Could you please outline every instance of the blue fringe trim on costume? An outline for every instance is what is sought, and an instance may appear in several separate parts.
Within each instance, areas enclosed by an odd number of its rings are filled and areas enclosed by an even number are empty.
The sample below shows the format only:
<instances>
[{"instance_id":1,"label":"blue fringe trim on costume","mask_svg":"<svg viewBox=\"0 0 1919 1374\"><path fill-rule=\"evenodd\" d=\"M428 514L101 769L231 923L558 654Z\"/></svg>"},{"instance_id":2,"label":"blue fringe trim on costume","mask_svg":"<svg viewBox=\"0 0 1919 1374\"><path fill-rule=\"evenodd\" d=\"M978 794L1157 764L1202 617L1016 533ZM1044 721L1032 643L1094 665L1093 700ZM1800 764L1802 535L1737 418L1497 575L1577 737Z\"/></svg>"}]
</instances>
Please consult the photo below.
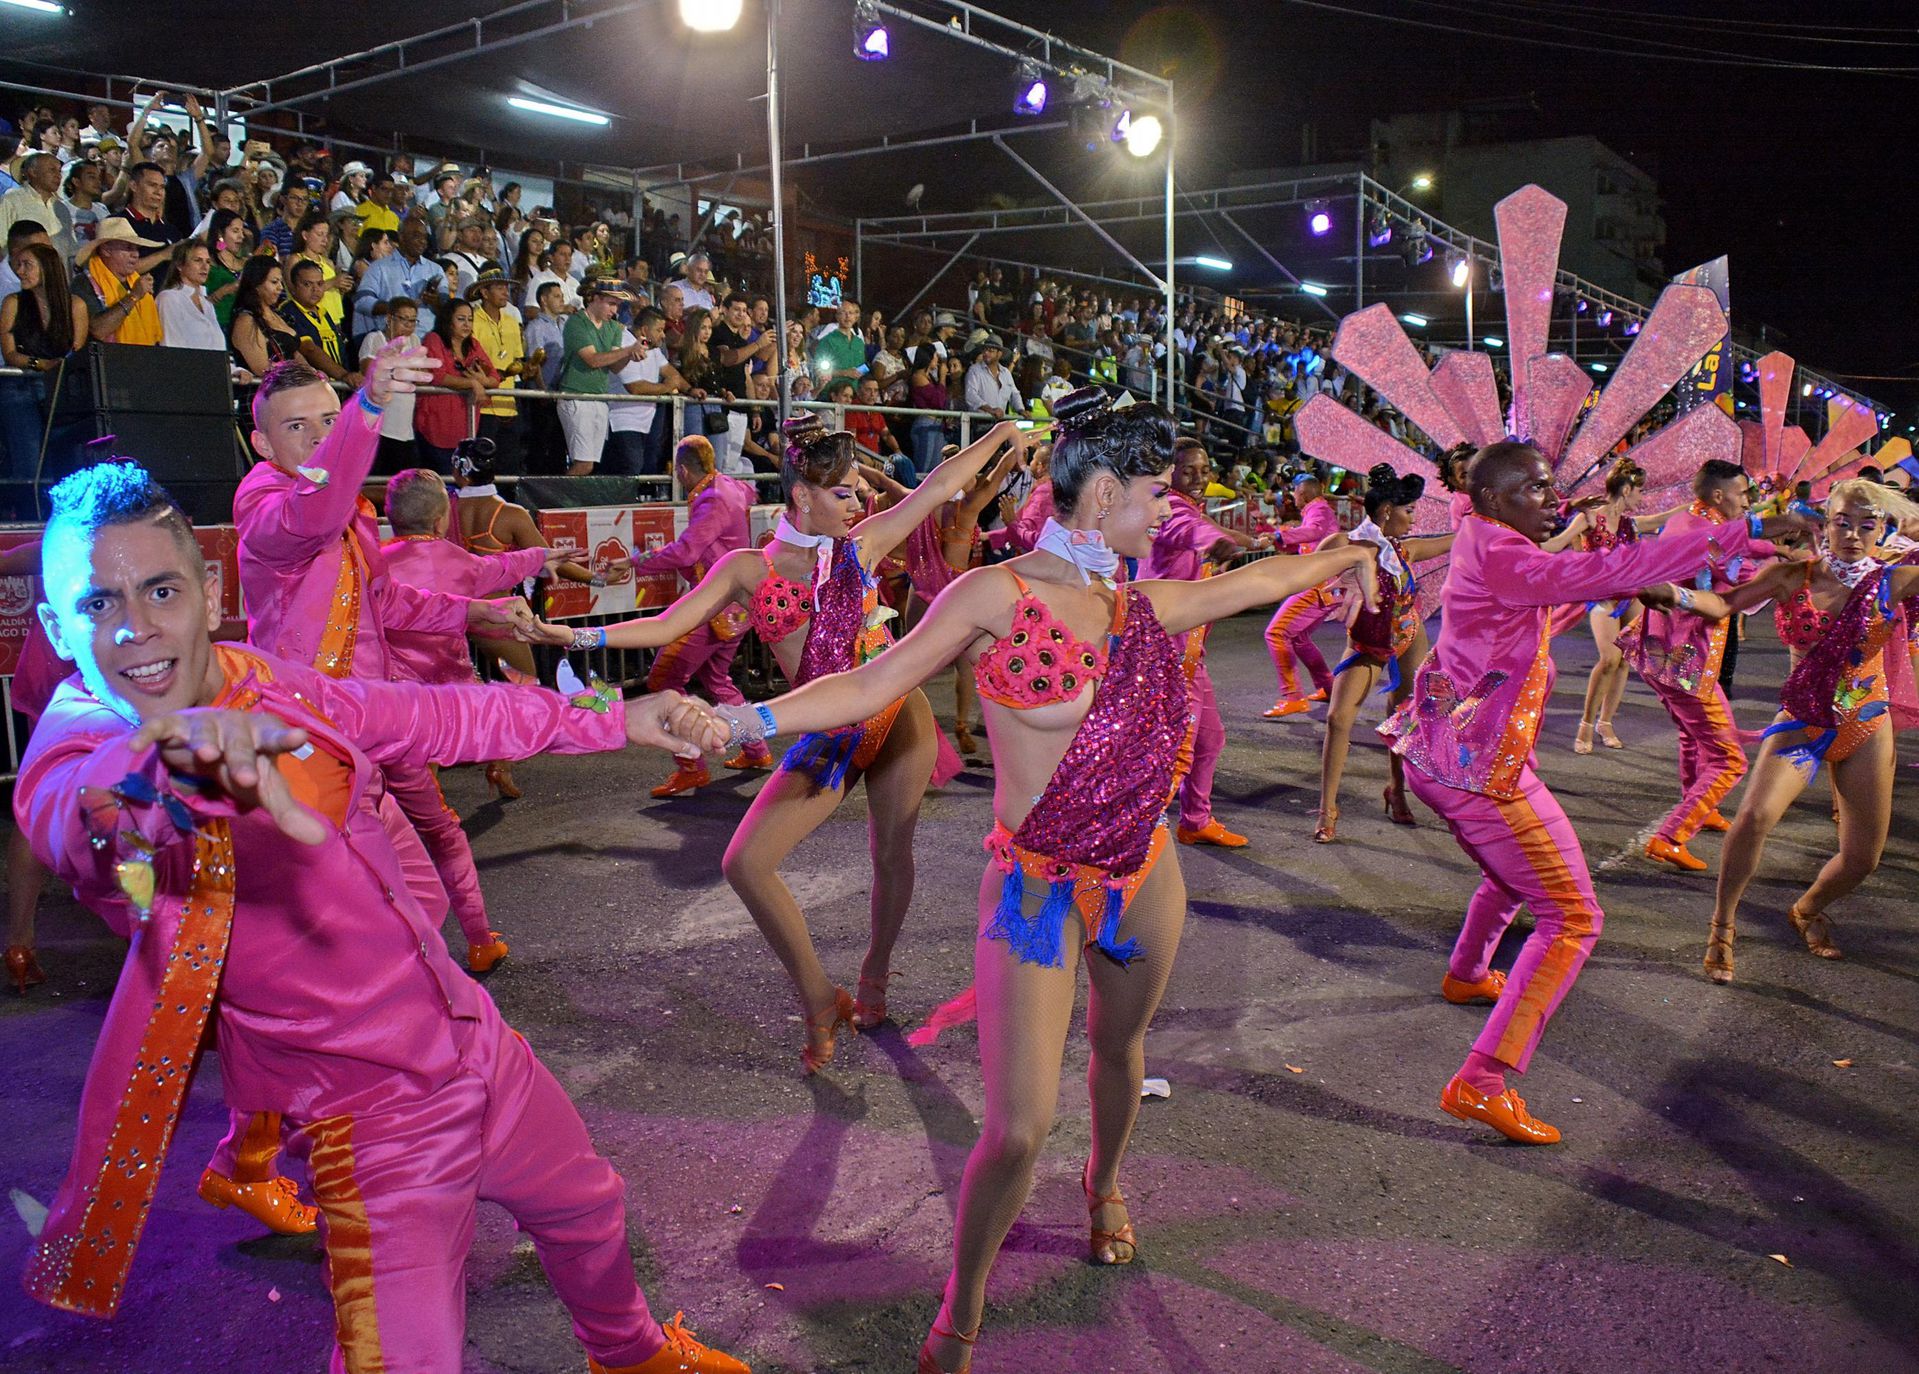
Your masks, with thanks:
<instances>
[{"instance_id":1,"label":"blue fringe trim on costume","mask_svg":"<svg viewBox=\"0 0 1919 1374\"><path fill-rule=\"evenodd\" d=\"M986 932L986 938L1003 940L1022 963L1054 968L1063 967L1062 931L1065 920L1072 910L1075 885L1072 879L1056 881L1048 885L1046 898L1037 912L1030 918L1024 914L1025 873L1016 865L1005 877L999 902Z\"/></svg>"},{"instance_id":2,"label":"blue fringe trim on costume","mask_svg":"<svg viewBox=\"0 0 1919 1374\"><path fill-rule=\"evenodd\" d=\"M985 932L986 938L1004 941L1020 962L1050 968L1063 967L1064 925L1075 916L1077 880L1070 878L1048 883L1043 903L1030 918L1024 912L1026 889L1024 871L1017 867L1005 876L999 901ZM1125 905L1124 887L1107 887L1103 914L1092 942L1098 950L1124 968L1140 954L1137 938L1119 942L1117 936Z\"/></svg>"},{"instance_id":3,"label":"blue fringe trim on costume","mask_svg":"<svg viewBox=\"0 0 1919 1374\"><path fill-rule=\"evenodd\" d=\"M1386 694L1395 691L1400 687L1402 680L1398 657L1394 656L1387 660L1384 668L1382 685L1377 689L1377 694ZM1343 659L1334 667L1332 675L1336 677L1351 667L1362 662L1369 663L1374 661L1362 653L1356 652Z\"/></svg>"},{"instance_id":4,"label":"blue fringe trim on costume","mask_svg":"<svg viewBox=\"0 0 1919 1374\"><path fill-rule=\"evenodd\" d=\"M1783 748L1779 751L1781 756L1796 764L1810 764L1812 772L1809 776L1815 776L1827 752L1835 741L1838 733L1836 729L1824 729L1815 739ZM1761 741L1776 734L1813 728L1793 720L1788 720L1771 726L1762 732Z\"/></svg>"},{"instance_id":5,"label":"blue fringe trim on costume","mask_svg":"<svg viewBox=\"0 0 1919 1374\"><path fill-rule=\"evenodd\" d=\"M1124 891L1122 887L1108 885L1106 892L1104 914L1094 944L1101 952L1123 967L1127 966L1139 953L1138 940L1134 938L1121 943L1117 942L1118 928L1124 912Z\"/></svg>"},{"instance_id":6,"label":"blue fringe trim on costume","mask_svg":"<svg viewBox=\"0 0 1919 1374\"><path fill-rule=\"evenodd\" d=\"M803 734L782 757L781 769L806 775L822 788L835 790L844 784L864 733L863 726L846 730Z\"/></svg>"}]
</instances>

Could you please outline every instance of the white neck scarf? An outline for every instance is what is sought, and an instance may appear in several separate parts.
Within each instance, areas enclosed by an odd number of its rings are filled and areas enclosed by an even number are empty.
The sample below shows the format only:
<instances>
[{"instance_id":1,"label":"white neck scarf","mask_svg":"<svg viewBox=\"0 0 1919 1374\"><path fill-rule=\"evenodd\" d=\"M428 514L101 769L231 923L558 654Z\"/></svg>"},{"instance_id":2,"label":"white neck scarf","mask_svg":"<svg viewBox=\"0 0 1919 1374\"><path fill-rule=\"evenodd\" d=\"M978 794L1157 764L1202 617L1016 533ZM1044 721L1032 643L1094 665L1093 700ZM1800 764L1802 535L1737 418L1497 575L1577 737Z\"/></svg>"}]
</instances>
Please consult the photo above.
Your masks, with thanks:
<instances>
[{"instance_id":1,"label":"white neck scarf","mask_svg":"<svg viewBox=\"0 0 1919 1374\"><path fill-rule=\"evenodd\" d=\"M831 572L833 541L832 536L803 533L790 523L783 511L776 524L774 539L792 546L815 550L816 565L813 587L814 608L817 612L820 592Z\"/></svg>"},{"instance_id":2,"label":"white neck scarf","mask_svg":"<svg viewBox=\"0 0 1919 1374\"><path fill-rule=\"evenodd\" d=\"M493 483L473 485L460 489L460 496L465 497L480 498L492 496L497 496L497 485Z\"/></svg>"},{"instance_id":3,"label":"white neck scarf","mask_svg":"<svg viewBox=\"0 0 1919 1374\"><path fill-rule=\"evenodd\" d=\"M1379 546L1379 564L1397 581L1405 581L1405 568L1395 548L1371 517L1367 517L1349 532L1348 539L1354 542L1369 542Z\"/></svg>"},{"instance_id":4,"label":"white neck scarf","mask_svg":"<svg viewBox=\"0 0 1919 1374\"><path fill-rule=\"evenodd\" d=\"M1879 561L1867 555L1853 562L1845 562L1829 553L1825 560L1828 570L1849 589L1856 588L1866 577L1880 566Z\"/></svg>"},{"instance_id":5,"label":"white neck scarf","mask_svg":"<svg viewBox=\"0 0 1919 1374\"><path fill-rule=\"evenodd\" d=\"M1119 555L1106 546L1102 535L1096 530L1070 530L1049 516L1035 545L1036 549L1048 552L1072 564L1080 574L1083 584L1090 584L1094 576L1111 585L1119 566Z\"/></svg>"}]
</instances>

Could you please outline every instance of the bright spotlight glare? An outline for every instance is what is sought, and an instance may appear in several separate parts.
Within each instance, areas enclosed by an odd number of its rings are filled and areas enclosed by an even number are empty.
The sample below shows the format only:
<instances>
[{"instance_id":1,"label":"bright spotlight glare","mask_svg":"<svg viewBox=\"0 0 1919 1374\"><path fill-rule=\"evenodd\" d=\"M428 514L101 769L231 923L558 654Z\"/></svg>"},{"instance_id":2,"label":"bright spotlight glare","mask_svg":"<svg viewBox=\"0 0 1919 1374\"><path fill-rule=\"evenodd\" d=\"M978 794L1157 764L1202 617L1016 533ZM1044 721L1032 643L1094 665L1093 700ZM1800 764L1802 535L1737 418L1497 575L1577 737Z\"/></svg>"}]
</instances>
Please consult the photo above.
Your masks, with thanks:
<instances>
[{"instance_id":1,"label":"bright spotlight glare","mask_svg":"<svg viewBox=\"0 0 1919 1374\"><path fill-rule=\"evenodd\" d=\"M610 122L607 116L594 112L521 97L508 97L508 103L511 107L524 111L599 126L607 126Z\"/></svg>"},{"instance_id":2,"label":"bright spotlight glare","mask_svg":"<svg viewBox=\"0 0 1919 1374\"><path fill-rule=\"evenodd\" d=\"M1323 210L1313 212L1310 217L1309 222L1310 231L1316 236L1322 236L1330 232L1332 225L1332 220L1329 213Z\"/></svg>"},{"instance_id":3,"label":"bright spotlight glare","mask_svg":"<svg viewBox=\"0 0 1919 1374\"><path fill-rule=\"evenodd\" d=\"M1802 385L1801 397L1810 397L1813 393L1813 387L1811 383L1806 383Z\"/></svg>"},{"instance_id":4,"label":"bright spotlight glare","mask_svg":"<svg viewBox=\"0 0 1919 1374\"><path fill-rule=\"evenodd\" d=\"M1232 271L1233 264L1230 260L1206 255L1196 255L1193 260L1194 265L1220 271Z\"/></svg>"},{"instance_id":5,"label":"bright spotlight glare","mask_svg":"<svg viewBox=\"0 0 1919 1374\"><path fill-rule=\"evenodd\" d=\"M1127 119L1127 126L1122 135L1128 152L1133 156L1143 158L1152 154L1158 147L1163 137L1163 125L1156 115L1145 114Z\"/></svg>"},{"instance_id":6,"label":"bright spotlight glare","mask_svg":"<svg viewBox=\"0 0 1919 1374\"><path fill-rule=\"evenodd\" d=\"M1453 261L1450 266L1449 271L1451 283L1456 288L1464 288L1470 280L1471 268L1469 260L1461 258Z\"/></svg>"},{"instance_id":7,"label":"bright spotlight glare","mask_svg":"<svg viewBox=\"0 0 1919 1374\"><path fill-rule=\"evenodd\" d=\"M1305 293L1317 297L1325 297L1328 293L1327 287L1318 283L1303 280L1300 284L1300 290Z\"/></svg>"},{"instance_id":8,"label":"bright spotlight glare","mask_svg":"<svg viewBox=\"0 0 1919 1374\"><path fill-rule=\"evenodd\" d=\"M1435 181L1430 173L1421 173L1413 178L1411 185L1413 189L1424 192L1430 189Z\"/></svg>"},{"instance_id":9,"label":"bright spotlight glare","mask_svg":"<svg viewBox=\"0 0 1919 1374\"><path fill-rule=\"evenodd\" d=\"M1482 338L1483 345L1489 348L1500 348L1504 346L1504 340L1496 336L1487 335Z\"/></svg>"},{"instance_id":10,"label":"bright spotlight glare","mask_svg":"<svg viewBox=\"0 0 1919 1374\"><path fill-rule=\"evenodd\" d=\"M1609 371L1609 365L1603 362L1596 361L1589 364L1590 368L1597 373L1604 373Z\"/></svg>"},{"instance_id":11,"label":"bright spotlight glare","mask_svg":"<svg viewBox=\"0 0 1919 1374\"><path fill-rule=\"evenodd\" d=\"M1420 314L1409 312L1401 314L1399 318L1405 323L1414 327L1421 328L1426 327L1430 322L1429 318Z\"/></svg>"},{"instance_id":12,"label":"bright spotlight glare","mask_svg":"<svg viewBox=\"0 0 1919 1374\"><path fill-rule=\"evenodd\" d=\"M682 22L689 28L698 32L724 32L734 27L742 13L742 0L679 0L679 11Z\"/></svg>"}]
</instances>

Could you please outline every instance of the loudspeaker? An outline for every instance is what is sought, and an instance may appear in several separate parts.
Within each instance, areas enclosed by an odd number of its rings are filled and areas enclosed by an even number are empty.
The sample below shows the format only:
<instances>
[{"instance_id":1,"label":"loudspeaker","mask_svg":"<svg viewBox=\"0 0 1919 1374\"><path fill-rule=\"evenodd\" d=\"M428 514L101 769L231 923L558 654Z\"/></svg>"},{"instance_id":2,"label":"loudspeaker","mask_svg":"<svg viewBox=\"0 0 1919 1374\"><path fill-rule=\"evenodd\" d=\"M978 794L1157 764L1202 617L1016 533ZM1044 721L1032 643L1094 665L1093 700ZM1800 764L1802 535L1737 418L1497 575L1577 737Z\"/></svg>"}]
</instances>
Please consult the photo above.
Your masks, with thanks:
<instances>
[{"instance_id":1,"label":"loudspeaker","mask_svg":"<svg viewBox=\"0 0 1919 1374\"><path fill-rule=\"evenodd\" d=\"M197 524L230 521L232 494L247 466L236 429L227 355L212 350L93 343L69 361L57 403L55 427L39 483L42 492L79 467L111 457L135 459L173 493Z\"/></svg>"}]
</instances>

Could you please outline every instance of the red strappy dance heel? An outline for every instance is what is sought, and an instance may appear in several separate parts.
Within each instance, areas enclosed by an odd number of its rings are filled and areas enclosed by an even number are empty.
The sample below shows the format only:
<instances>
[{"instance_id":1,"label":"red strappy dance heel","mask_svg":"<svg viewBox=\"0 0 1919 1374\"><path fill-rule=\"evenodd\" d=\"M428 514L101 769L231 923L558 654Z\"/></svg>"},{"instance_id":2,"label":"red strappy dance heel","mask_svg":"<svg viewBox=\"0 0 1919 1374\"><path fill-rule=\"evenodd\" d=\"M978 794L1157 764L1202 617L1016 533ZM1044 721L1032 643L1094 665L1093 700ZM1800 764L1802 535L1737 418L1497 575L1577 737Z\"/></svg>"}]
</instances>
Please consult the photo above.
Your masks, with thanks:
<instances>
[{"instance_id":1,"label":"red strappy dance heel","mask_svg":"<svg viewBox=\"0 0 1919 1374\"><path fill-rule=\"evenodd\" d=\"M936 1318L918 1356L916 1374L967 1374L971 1367L972 1348L976 1342L980 1327L976 1327L971 1335L960 1332ZM959 1367L949 1370L939 1364L931 1349L933 1339L945 1339L957 1341L967 1347L966 1357Z\"/></svg>"},{"instance_id":2,"label":"red strappy dance heel","mask_svg":"<svg viewBox=\"0 0 1919 1374\"><path fill-rule=\"evenodd\" d=\"M7 974L14 984L19 995L24 995L29 987L42 984L46 981L46 976L38 963L34 949L30 946L15 945L6 948L4 957Z\"/></svg>"},{"instance_id":3,"label":"red strappy dance heel","mask_svg":"<svg viewBox=\"0 0 1919 1374\"><path fill-rule=\"evenodd\" d=\"M873 1031L887 1019L886 991L891 975L890 971L886 978L875 981L861 976L858 983L859 995L854 998L851 1022L857 1032ZM866 995L869 988L877 990L877 996L869 1000Z\"/></svg>"},{"instance_id":4,"label":"red strappy dance heel","mask_svg":"<svg viewBox=\"0 0 1919 1374\"><path fill-rule=\"evenodd\" d=\"M836 1052L836 1038L841 1027L851 1027L855 1009L853 998L844 988L835 987L833 1004L819 1016L806 1018L807 1042L802 1051L802 1061L805 1074L812 1075L830 1064Z\"/></svg>"}]
</instances>

